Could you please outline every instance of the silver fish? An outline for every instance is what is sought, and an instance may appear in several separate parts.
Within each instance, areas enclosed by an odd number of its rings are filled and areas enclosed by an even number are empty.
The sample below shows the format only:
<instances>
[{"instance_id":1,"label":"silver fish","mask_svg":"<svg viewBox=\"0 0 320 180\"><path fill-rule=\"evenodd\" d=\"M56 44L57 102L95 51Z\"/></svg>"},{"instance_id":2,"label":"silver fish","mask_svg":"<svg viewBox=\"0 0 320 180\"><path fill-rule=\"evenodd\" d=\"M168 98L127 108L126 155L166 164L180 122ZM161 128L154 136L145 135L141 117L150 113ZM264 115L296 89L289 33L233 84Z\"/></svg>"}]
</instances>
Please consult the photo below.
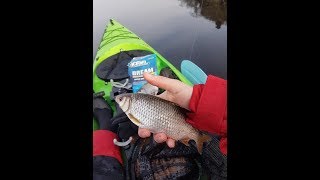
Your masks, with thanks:
<instances>
[{"instance_id":1,"label":"silver fish","mask_svg":"<svg viewBox=\"0 0 320 180\"><path fill-rule=\"evenodd\" d=\"M185 121L186 116L184 112L184 109L171 102L149 94L135 93L137 94L128 93L116 96L115 101L119 104L120 108L124 111L130 120L139 127L149 129L151 132L156 133L163 132L169 137L175 140L178 140L187 146L189 146L188 142L191 139L195 141L199 153L202 153L203 142L210 140L210 136L201 133Z\"/></svg>"}]
</instances>

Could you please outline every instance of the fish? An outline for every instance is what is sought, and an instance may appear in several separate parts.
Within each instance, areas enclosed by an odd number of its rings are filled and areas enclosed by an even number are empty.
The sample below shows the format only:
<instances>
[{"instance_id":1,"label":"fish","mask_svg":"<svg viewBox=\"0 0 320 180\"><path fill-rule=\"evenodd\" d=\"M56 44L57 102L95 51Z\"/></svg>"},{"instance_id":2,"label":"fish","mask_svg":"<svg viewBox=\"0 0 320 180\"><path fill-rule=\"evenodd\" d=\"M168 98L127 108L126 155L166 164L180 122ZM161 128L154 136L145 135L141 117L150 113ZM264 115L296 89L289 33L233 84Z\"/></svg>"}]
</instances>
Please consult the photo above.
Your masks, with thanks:
<instances>
[{"instance_id":1,"label":"fish","mask_svg":"<svg viewBox=\"0 0 320 180\"><path fill-rule=\"evenodd\" d=\"M153 95L140 93L127 93L118 95L115 99L116 103L118 103L120 108L124 111L127 116L133 123L139 127L149 129L153 133L158 133L163 132L169 137L175 140L183 143L184 145L189 146L189 141L194 140L196 144L196 147L199 153L202 155L203 143L211 140L211 137L203 133L192 126L185 121L186 117L186 110L174 103Z\"/></svg>"}]
</instances>

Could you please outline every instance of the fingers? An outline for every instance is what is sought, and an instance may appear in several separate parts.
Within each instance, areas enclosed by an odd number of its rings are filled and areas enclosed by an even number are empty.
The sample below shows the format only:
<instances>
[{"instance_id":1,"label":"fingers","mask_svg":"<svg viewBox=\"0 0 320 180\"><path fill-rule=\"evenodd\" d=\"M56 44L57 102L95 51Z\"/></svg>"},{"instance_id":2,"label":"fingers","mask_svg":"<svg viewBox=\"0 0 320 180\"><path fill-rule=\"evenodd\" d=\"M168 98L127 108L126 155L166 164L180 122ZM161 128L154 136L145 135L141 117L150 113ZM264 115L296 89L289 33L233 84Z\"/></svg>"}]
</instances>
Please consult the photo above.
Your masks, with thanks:
<instances>
[{"instance_id":1,"label":"fingers","mask_svg":"<svg viewBox=\"0 0 320 180\"><path fill-rule=\"evenodd\" d=\"M149 73L144 73L143 75L146 80L151 84L158 87L169 91L174 93L175 92L177 91L177 83L181 83L180 81L173 79L168 78L161 76L156 76L152 75Z\"/></svg>"},{"instance_id":2,"label":"fingers","mask_svg":"<svg viewBox=\"0 0 320 180\"><path fill-rule=\"evenodd\" d=\"M174 140L171 138L167 137L167 135L163 133L158 133L154 134L154 139L157 143L161 143L166 142L168 146L168 147L173 148L175 147L175 140ZM150 137L151 133L149 130L143 128L139 128L138 131L138 135L142 138Z\"/></svg>"},{"instance_id":3,"label":"fingers","mask_svg":"<svg viewBox=\"0 0 320 180\"><path fill-rule=\"evenodd\" d=\"M167 139L167 138L166 134L162 133L156 133L158 134L154 134L154 140L158 143L162 143L166 141Z\"/></svg>"},{"instance_id":4,"label":"fingers","mask_svg":"<svg viewBox=\"0 0 320 180\"><path fill-rule=\"evenodd\" d=\"M169 137L166 141L166 142L168 146L168 147L173 148L174 148L175 144L175 140L174 140L170 138Z\"/></svg>"},{"instance_id":5,"label":"fingers","mask_svg":"<svg viewBox=\"0 0 320 180\"><path fill-rule=\"evenodd\" d=\"M156 95L156 96L169 101L172 101L172 99L170 95L168 95L167 91L164 91L164 92L158 95Z\"/></svg>"},{"instance_id":6,"label":"fingers","mask_svg":"<svg viewBox=\"0 0 320 180\"><path fill-rule=\"evenodd\" d=\"M141 128L138 129L138 134L141 138L145 138L150 136L151 134L151 132L149 130Z\"/></svg>"},{"instance_id":7,"label":"fingers","mask_svg":"<svg viewBox=\"0 0 320 180\"><path fill-rule=\"evenodd\" d=\"M169 101L176 103L177 103L175 98L172 94L167 92L168 91L164 91L164 92L158 95L156 95L156 96L166 100Z\"/></svg>"},{"instance_id":8,"label":"fingers","mask_svg":"<svg viewBox=\"0 0 320 180\"><path fill-rule=\"evenodd\" d=\"M159 97L163 99L166 99L167 94L166 96L167 92L168 91L164 91L164 92L158 95L155 96Z\"/></svg>"},{"instance_id":9,"label":"fingers","mask_svg":"<svg viewBox=\"0 0 320 180\"><path fill-rule=\"evenodd\" d=\"M157 143L161 143L166 142L167 138L166 134L162 133L157 133L155 134L154 135L154 139ZM140 128L138 130L138 134L141 138L145 138L150 137L151 133L148 129Z\"/></svg>"},{"instance_id":10,"label":"fingers","mask_svg":"<svg viewBox=\"0 0 320 180\"><path fill-rule=\"evenodd\" d=\"M166 134L162 133L156 133L158 134L154 134L154 139L157 143L161 143L166 142L168 146L168 147L173 148L174 148L175 144L175 140L172 139L166 136Z\"/></svg>"}]
</instances>

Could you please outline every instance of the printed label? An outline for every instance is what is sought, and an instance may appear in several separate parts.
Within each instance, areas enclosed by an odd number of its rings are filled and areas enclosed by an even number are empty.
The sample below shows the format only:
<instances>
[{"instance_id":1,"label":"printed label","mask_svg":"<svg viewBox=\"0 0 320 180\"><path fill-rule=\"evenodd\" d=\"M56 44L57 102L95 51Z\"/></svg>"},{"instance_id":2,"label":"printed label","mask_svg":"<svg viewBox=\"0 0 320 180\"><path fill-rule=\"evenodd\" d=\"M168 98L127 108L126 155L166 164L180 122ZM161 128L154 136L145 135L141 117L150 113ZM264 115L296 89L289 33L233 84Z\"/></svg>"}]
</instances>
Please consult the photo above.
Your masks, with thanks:
<instances>
[{"instance_id":1,"label":"printed label","mask_svg":"<svg viewBox=\"0 0 320 180\"><path fill-rule=\"evenodd\" d=\"M146 82L146 81L143 77L143 73L146 72L150 73L151 74L157 75L156 56L155 54L151 54L146 56L138 57L133 58L128 65L128 73L133 83L132 86L133 90L133 94L134 93L138 92L141 88Z\"/></svg>"}]
</instances>

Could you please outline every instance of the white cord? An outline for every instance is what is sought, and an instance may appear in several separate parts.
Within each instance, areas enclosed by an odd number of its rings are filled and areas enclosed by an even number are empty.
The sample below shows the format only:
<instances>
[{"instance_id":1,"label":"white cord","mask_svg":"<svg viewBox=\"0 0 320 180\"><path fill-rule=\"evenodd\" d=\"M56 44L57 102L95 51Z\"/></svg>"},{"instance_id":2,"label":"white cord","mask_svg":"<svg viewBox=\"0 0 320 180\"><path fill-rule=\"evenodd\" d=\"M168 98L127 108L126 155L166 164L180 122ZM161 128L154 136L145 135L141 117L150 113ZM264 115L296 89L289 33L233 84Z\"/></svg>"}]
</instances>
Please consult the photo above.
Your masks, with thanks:
<instances>
[{"instance_id":1,"label":"white cord","mask_svg":"<svg viewBox=\"0 0 320 180\"><path fill-rule=\"evenodd\" d=\"M123 142L118 142L117 139L115 139L113 140L114 144L121 147L126 146L131 143L131 142L133 139L131 136L127 141Z\"/></svg>"},{"instance_id":2,"label":"white cord","mask_svg":"<svg viewBox=\"0 0 320 180\"><path fill-rule=\"evenodd\" d=\"M131 90L132 85L133 84L129 83L129 79L126 79L126 80L123 84L119 82L114 82L114 80L112 79L110 79L110 82L112 86L119 88L124 88L130 90Z\"/></svg>"}]
</instances>

